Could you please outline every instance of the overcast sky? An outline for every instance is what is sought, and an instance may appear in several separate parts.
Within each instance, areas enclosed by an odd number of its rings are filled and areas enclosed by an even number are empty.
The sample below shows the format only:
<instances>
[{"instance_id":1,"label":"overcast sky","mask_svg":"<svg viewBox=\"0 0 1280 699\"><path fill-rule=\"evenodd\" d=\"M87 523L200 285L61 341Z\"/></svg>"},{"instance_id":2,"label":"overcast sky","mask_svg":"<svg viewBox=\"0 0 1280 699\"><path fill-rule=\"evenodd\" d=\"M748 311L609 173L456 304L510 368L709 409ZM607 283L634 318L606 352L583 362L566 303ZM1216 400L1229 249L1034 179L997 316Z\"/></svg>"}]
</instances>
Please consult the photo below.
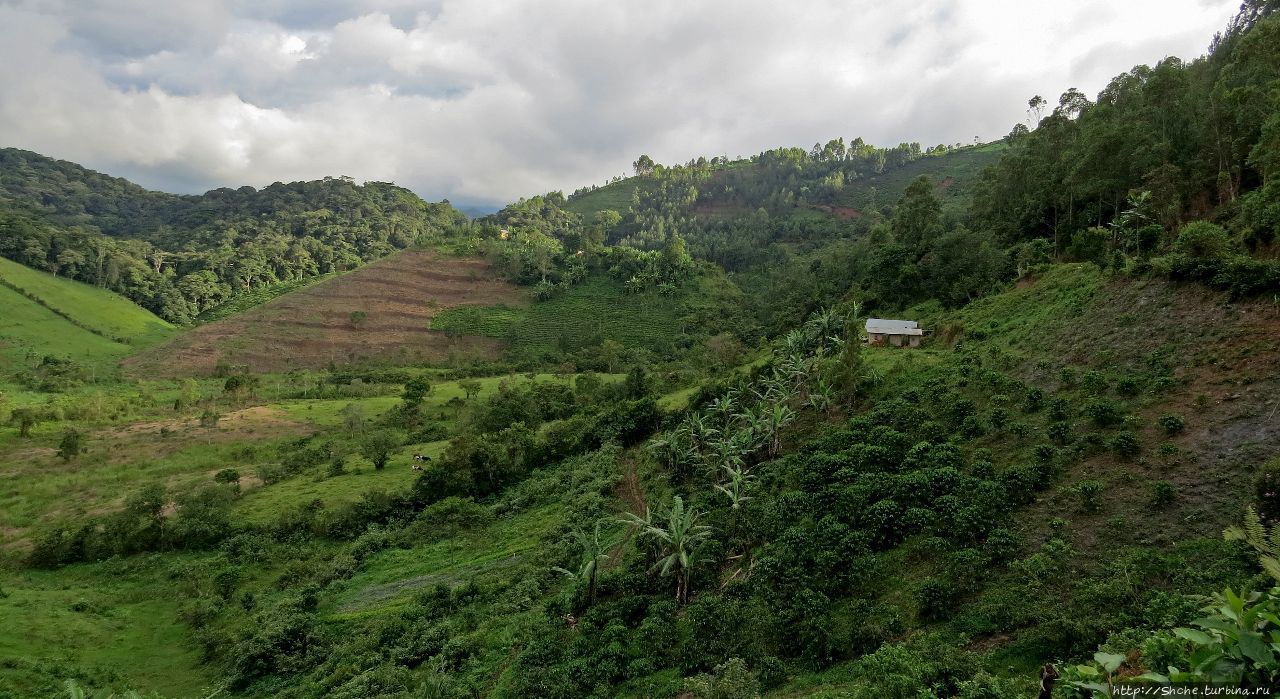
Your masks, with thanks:
<instances>
[{"instance_id":1,"label":"overcast sky","mask_svg":"<svg viewBox=\"0 0 1280 699\"><path fill-rule=\"evenodd\" d=\"M553 189L568 191L621 174L641 152L667 164L702 155L750 155L771 147L859 136L876 145L956 143L998 138L1026 116L1027 98L1042 93L1052 104L1066 88L1078 87L1092 97L1118 72L1171 55L1194 59L1232 16L1239 0L1108 0L1077 2L1028 0L804 1L710 0L437 0L0 0L0 145L29 149L132 179L151 188L184 193L335 175L399 183L432 200L448 198L456 204L497 204Z\"/></svg>"}]
</instances>

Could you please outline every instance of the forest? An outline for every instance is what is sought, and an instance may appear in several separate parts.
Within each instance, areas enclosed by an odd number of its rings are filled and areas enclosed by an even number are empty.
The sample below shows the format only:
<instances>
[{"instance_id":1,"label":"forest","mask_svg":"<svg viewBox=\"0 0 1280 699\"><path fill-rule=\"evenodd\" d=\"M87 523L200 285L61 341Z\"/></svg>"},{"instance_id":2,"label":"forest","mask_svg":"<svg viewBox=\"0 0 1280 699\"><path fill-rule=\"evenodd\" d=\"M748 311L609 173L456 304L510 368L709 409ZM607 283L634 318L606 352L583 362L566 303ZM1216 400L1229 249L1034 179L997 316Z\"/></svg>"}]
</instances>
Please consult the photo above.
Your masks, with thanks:
<instances>
[{"instance_id":1,"label":"forest","mask_svg":"<svg viewBox=\"0 0 1280 699\"><path fill-rule=\"evenodd\" d=\"M1280 18L1274 2L1250 0L1201 57L1133 67L1092 98L1074 90L1028 101L1028 119L994 144L876 147L856 138L664 166L641 154L631 176L573 192L530 195L476 220L391 184L335 178L179 197L23 151L0 150L0 257L0 293L16 310L0 333L0 617L0 691L6 697L805 697L1094 699L1200 683L1262 691L1280 686L1280 375ZM369 273L360 289L394 287L399 274L431 272L410 327L376 306L349 306L354 269ZM868 318L911 318L928 331L919 350L878 346L864 336ZM340 338L324 362L263 370L225 359L234 350L265 357ZM361 352L406 335L447 348L433 359ZM288 310L295 325L256 330L248 319L305 293L316 309ZM180 345L199 329L228 344Z\"/></svg>"}]
</instances>

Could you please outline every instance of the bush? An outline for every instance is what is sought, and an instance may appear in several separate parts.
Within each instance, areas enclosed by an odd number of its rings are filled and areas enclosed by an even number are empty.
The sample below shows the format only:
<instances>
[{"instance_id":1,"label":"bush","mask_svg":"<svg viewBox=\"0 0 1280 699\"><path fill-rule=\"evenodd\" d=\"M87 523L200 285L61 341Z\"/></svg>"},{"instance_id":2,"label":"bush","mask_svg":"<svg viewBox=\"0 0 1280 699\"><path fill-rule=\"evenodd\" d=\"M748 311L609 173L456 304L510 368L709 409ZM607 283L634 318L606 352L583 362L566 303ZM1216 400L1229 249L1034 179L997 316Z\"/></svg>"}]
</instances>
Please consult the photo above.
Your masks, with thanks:
<instances>
[{"instance_id":1,"label":"bush","mask_svg":"<svg viewBox=\"0 0 1280 699\"><path fill-rule=\"evenodd\" d=\"M1080 481L1071 490L1077 498L1080 510L1090 513L1095 513L1101 510L1101 496L1105 487L1103 482L1095 479Z\"/></svg>"},{"instance_id":2,"label":"bush","mask_svg":"<svg viewBox=\"0 0 1280 699\"><path fill-rule=\"evenodd\" d=\"M1136 457L1141 451L1141 445L1135 433L1131 431L1125 431L1114 435L1108 442L1108 447L1120 457L1127 460Z\"/></svg>"},{"instance_id":3,"label":"bush","mask_svg":"<svg viewBox=\"0 0 1280 699\"><path fill-rule=\"evenodd\" d=\"M215 473L213 480L218 483L237 483L241 477L237 470L230 468L224 468Z\"/></svg>"},{"instance_id":4,"label":"bush","mask_svg":"<svg viewBox=\"0 0 1280 699\"><path fill-rule=\"evenodd\" d=\"M730 660L715 667L714 673L697 675L686 680L685 689L688 694L699 699L754 699L760 696L760 683L749 669L745 661L739 658L731 658Z\"/></svg>"},{"instance_id":5,"label":"bush","mask_svg":"<svg viewBox=\"0 0 1280 699\"><path fill-rule=\"evenodd\" d=\"M1045 394L1040 388L1029 388L1024 396L1023 407L1024 412L1031 413L1037 412L1043 408L1045 399Z\"/></svg>"},{"instance_id":6,"label":"bush","mask_svg":"<svg viewBox=\"0 0 1280 699\"><path fill-rule=\"evenodd\" d=\"M945 618L951 606L955 594L950 584L934 577L929 577L924 579L915 591L915 598L918 614L922 620L933 621Z\"/></svg>"},{"instance_id":7,"label":"bush","mask_svg":"<svg viewBox=\"0 0 1280 699\"><path fill-rule=\"evenodd\" d=\"M1152 503L1154 506L1161 507L1171 504L1177 497L1177 490L1175 485L1169 481L1161 480L1152 484Z\"/></svg>"},{"instance_id":8,"label":"bush","mask_svg":"<svg viewBox=\"0 0 1280 699\"><path fill-rule=\"evenodd\" d=\"M1177 415L1169 414L1160 417L1157 422L1167 435L1172 436L1182 432L1185 428L1185 422L1183 418Z\"/></svg>"},{"instance_id":9,"label":"bush","mask_svg":"<svg viewBox=\"0 0 1280 699\"><path fill-rule=\"evenodd\" d=\"M1258 512L1263 521L1274 522L1280 519L1280 459L1274 459L1264 464L1260 469L1255 481L1255 489L1258 501Z\"/></svg>"},{"instance_id":10,"label":"bush","mask_svg":"<svg viewBox=\"0 0 1280 699\"><path fill-rule=\"evenodd\" d=\"M1113 401L1099 398L1088 401L1082 411L1097 427L1104 428L1119 424L1123 418L1122 410Z\"/></svg>"},{"instance_id":11,"label":"bush","mask_svg":"<svg viewBox=\"0 0 1280 699\"><path fill-rule=\"evenodd\" d=\"M1207 221L1192 221L1181 228L1172 246L1175 253L1198 259L1210 259L1221 258L1231 251L1231 240L1226 230L1220 226Z\"/></svg>"}]
</instances>

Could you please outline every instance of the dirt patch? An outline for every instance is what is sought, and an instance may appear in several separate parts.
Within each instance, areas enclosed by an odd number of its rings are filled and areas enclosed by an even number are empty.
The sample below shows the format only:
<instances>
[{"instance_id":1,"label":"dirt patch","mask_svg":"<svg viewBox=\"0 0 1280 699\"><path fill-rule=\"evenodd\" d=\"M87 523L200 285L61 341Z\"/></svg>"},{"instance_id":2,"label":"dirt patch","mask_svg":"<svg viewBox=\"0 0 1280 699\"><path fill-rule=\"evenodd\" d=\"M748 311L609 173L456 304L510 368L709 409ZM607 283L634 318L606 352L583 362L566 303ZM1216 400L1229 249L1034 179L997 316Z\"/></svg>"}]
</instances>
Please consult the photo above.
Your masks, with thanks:
<instances>
[{"instance_id":1,"label":"dirt patch","mask_svg":"<svg viewBox=\"0 0 1280 699\"><path fill-rule=\"evenodd\" d=\"M125 360L124 367L132 375L175 377L212 374L219 363L244 367L255 372L283 371L295 368L313 368L364 361L445 361L452 356L497 357L504 349L503 340L472 336L451 336L428 329L432 318L442 310L463 305L522 305L528 302L522 290L499 278L484 259L452 258L428 251L406 251L351 272L283 296L239 315L197 327L165 344Z\"/></svg>"},{"instance_id":2,"label":"dirt patch","mask_svg":"<svg viewBox=\"0 0 1280 699\"><path fill-rule=\"evenodd\" d=\"M953 177L947 176L940 182L939 189L944 191L950 188L955 185L955 180Z\"/></svg>"},{"instance_id":3,"label":"dirt patch","mask_svg":"<svg viewBox=\"0 0 1280 699\"><path fill-rule=\"evenodd\" d=\"M864 215L861 211L851 207L824 205L812 205L812 208L816 209L843 219L855 219L860 218Z\"/></svg>"}]
</instances>

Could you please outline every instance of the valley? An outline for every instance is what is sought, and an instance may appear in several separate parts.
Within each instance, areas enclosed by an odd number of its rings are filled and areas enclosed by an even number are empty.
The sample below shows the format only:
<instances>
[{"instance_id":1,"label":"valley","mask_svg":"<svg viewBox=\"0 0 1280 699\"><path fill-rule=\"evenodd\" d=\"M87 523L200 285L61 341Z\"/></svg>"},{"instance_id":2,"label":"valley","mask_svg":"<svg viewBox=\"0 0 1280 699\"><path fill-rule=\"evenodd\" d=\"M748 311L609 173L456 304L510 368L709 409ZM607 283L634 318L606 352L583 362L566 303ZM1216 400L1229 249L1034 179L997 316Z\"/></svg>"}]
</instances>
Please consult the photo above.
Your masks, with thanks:
<instances>
[{"instance_id":1,"label":"valley","mask_svg":"<svg viewBox=\"0 0 1280 699\"><path fill-rule=\"evenodd\" d=\"M1280 681L1280 328L1280 115L1261 95L1280 91L1280 16L1247 3L1205 57L1132 68L1092 100L1072 88L1054 108L991 143L875 146L857 137L665 165L641 154L631 175L574 191L530 195L476 219L394 184L339 177L177 196L13 147L0 154L0 697L361 699L559 697L1076 699L1115 696L1118 684L1222 683L1258 689ZM869 319L917 321L919 347L897 347L867 337Z\"/></svg>"}]
</instances>

